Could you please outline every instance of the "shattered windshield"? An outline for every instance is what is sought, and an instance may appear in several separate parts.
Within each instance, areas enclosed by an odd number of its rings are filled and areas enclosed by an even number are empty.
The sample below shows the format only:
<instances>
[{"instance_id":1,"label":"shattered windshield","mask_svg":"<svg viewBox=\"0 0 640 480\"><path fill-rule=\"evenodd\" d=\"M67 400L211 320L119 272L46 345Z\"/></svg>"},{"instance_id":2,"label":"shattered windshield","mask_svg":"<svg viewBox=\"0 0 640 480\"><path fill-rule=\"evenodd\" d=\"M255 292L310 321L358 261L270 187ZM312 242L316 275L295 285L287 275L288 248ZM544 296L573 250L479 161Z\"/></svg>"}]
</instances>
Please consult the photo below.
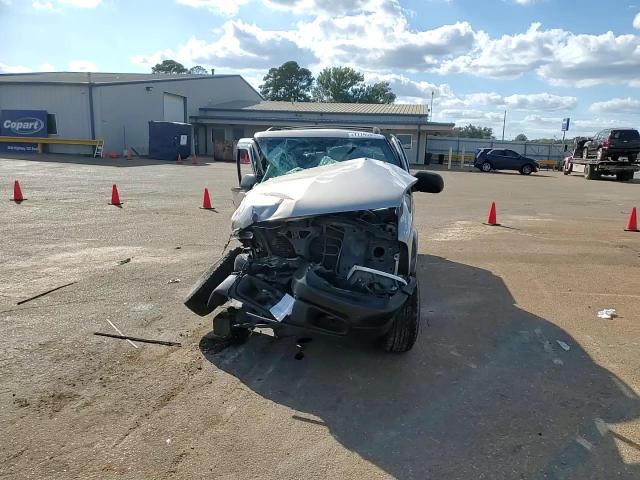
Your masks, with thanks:
<instances>
[{"instance_id":1,"label":"shattered windshield","mask_svg":"<svg viewBox=\"0 0 640 480\"><path fill-rule=\"evenodd\" d=\"M265 172L264 180L292 173L311 168L364 157L387 162L400 167L399 161L394 154L386 140L382 138L359 138L295 137L272 137L256 139L263 157Z\"/></svg>"}]
</instances>

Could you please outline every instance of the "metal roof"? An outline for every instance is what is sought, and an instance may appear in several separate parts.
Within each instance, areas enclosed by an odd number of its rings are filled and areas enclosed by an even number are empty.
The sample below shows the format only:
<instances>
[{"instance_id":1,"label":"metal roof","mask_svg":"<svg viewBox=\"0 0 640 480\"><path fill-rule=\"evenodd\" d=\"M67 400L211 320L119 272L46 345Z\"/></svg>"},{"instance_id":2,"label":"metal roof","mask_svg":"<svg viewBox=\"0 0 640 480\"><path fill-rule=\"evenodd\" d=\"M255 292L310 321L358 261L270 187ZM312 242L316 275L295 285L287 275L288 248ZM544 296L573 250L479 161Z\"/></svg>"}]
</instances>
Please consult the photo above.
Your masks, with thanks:
<instances>
[{"instance_id":1,"label":"metal roof","mask_svg":"<svg viewBox=\"0 0 640 480\"><path fill-rule=\"evenodd\" d=\"M267 112L287 112L310 113L331 113L375 115L427 115L427 110L426 105L416 104L379 104L357 103L331 103L309 102L266 101L258 102L251 102L233 101L202 108L200 109L205 111L216 110L223 110Z\"/></svg>"},{"instance_id":2,"label":"metal roof","mask_svg":"<svg viewBox=\"0 0 640 480\"><path fill-rule=\"evenodd\" d=\"M236 77L243 78L238 75L199 75L185 74L179 75L175 74L121 73L110 73L64 72L36 72L28 73L0 74L0 83L41 84L87 84L90 82L95 85L108 84L120 84L150 82L160 82L186 80Z\"/></svg>"}]
</instances>

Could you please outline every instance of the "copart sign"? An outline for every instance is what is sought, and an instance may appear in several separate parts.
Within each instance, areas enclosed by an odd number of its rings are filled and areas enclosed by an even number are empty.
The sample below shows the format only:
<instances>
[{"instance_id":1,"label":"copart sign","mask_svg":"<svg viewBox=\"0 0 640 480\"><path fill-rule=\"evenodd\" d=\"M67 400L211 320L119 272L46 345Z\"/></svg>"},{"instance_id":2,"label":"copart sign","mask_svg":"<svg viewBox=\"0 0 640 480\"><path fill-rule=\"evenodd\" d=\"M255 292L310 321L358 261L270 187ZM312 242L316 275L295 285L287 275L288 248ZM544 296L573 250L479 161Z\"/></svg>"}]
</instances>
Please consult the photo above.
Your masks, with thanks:
<instances>
[{"instance_id":1,"label":"copart sign","mask_svg":"<svg viewBox=\"0 0 640 480\"><path fill-rule=\"evenodd\" d=\"M47 112L40 110L2 110L0 114L0 136L33 137L47 137Z\"/></svg>"}]
</instances>

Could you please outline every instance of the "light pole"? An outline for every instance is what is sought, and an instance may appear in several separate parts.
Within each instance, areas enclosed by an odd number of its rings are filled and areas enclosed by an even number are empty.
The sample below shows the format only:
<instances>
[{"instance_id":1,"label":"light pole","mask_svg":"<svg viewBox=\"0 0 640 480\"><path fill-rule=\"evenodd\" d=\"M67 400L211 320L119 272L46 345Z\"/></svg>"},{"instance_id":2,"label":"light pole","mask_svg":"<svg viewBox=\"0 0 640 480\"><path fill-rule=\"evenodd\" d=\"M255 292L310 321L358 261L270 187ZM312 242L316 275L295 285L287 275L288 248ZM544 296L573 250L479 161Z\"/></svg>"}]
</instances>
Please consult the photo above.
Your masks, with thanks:
<instances>
[{"instance_id":1,"label":"light pole","mask_svg":"<svg viewBox=\"0 0 640 480\"><path fill-rule=\"evenodd\" d=\"M502 137L502 141L504 141L505 132L506 118L507 111L505 109L504 113L503 122Z\"/></svg>"},{"instance_id":2,"label":"light pole","mask_svg":"<svg viewBox=\"0 0 640 480\"><path fill-rule=\"evenodd\" d=\"M431 95L430 110L429 114L430 113L429 117L432 122L433 120L433 106L434 92L432 89Z\"/></svg>"}]
</instances>

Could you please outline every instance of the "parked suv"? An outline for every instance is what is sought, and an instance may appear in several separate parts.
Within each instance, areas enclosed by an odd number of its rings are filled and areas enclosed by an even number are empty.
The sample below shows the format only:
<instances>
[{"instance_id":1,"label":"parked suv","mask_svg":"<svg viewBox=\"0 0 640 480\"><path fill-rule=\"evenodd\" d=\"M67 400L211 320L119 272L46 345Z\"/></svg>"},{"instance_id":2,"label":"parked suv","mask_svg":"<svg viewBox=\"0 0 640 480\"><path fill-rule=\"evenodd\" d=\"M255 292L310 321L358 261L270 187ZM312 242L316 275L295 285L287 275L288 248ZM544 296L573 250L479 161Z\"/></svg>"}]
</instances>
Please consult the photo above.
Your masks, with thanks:
<instances>
[{"instance_id":1,"label":"parked suv","mask_svg":"<svg viewBox=\"0 0 640 480\"><path fill-rule=\"evenodd\" d=\"M528 175L539 170L539 165L535 160L521 155L513 150L505 149L493 149L487 152L479 151L477 155L474 166L484 172L489 172L492 170L515 170L524 175Z\"/></svg>"},{"instance_id":2,"label":"parked suv","mask_svg":"<svg viewBox=\"0 0 640 480\"><path fill-rule=\"evenodd\" d=\"M630 128L619 128L615 129L605 129L600 131L592 138L584 144L582 151L582 157L587 160L590 155L595 154L597 160L604 160L609 159L616 161L621 157L627 157L629 161L635 162L640 151L640 135L638 130Z\"/></svg>"}]
</instances>

